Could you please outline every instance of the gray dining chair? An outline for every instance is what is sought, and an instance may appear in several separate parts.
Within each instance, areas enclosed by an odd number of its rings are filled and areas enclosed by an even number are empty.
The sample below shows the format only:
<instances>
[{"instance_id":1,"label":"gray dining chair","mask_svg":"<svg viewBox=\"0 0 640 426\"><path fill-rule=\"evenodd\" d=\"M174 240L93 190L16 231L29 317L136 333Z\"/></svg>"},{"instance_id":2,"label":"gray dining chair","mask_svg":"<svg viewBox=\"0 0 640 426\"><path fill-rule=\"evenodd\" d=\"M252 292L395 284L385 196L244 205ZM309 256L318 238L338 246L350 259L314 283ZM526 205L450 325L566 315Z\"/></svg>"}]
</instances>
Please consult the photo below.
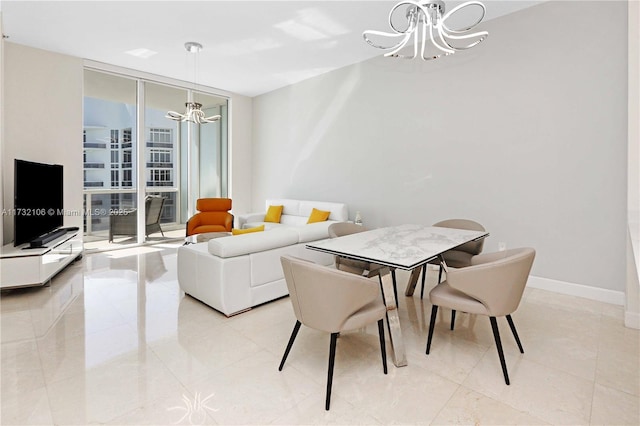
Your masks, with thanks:
<instances>
[{"instance_id":1,"label":"gray dining chair","mask_svg":"<svg viewBox=\"0 0 640 426\"><path fill-rule=\"evenodd\" d=\"M535 250L531 248L518 248L504 251L474 256L471 260L471 266L459 269L447 271L446 280L433 288L429 294L432 307L426 350L427 356L430 351L438 308L443 307L455 310L460 310L472 314L485 315L489 317L506 385L510 384L496 317L505 316L521 353L524 352L511 315L519 306L535 256Z\"/></svg>"},{"instance_id":2,"label":"gray dining chair","mask_svg":"<svg viewBox=\"0 0 640 426\"><path fill-rule=\"evenodd\" d=\"M380 275L385 266L378 264L371 262L347 258L339 256L334 256L334 262L337 269L369 277ZM367 227L348 222L340 222L329 225L328 231L330 238L335 238L352 234L368 231ZM395 268L389 267L392 278L396 307L398 304L398 300L396 278Z\"/></svg>"},{"instance_id":3,"label":"gray dining chair","mask_svg":"<svg viewBox=\"0 0 640 426\"><path fill-rule=\"evenodd\" d=\"M281 262L296 320L294 328L279 366L279 371L282 370L300 328L301 324L314 329L330 333L330 344L325 409L329 411L333 376L337 339L340 332L361 328L377 321L384 375L387 374L386 352L383 322L386 312L378 283L367 278L321 265L291 256L281 256Z\"/></svg>"},{"instance_id":4,"label":"gray dining chair","mask_svg":"<svg viewBox=\"0 0 640 426\"><path fill-rule=\"evenodd\" d=\"M441 255L448 267L457 268L461 268L470 266L472 257L481 253L484 245L484 238L477 241L472 241L445 252ZM485 231L485 228L477 222L467 219L448 219L433 224L433 226L477 231ZM421 293L422 300L424 293L427 269L427 263L422 268ZM443 268L440 259L430 262L430 264L439 264L438 283L441 283ZM452 309L450 329L454 330L456 311Z\"/></svg>"}]
</instances>

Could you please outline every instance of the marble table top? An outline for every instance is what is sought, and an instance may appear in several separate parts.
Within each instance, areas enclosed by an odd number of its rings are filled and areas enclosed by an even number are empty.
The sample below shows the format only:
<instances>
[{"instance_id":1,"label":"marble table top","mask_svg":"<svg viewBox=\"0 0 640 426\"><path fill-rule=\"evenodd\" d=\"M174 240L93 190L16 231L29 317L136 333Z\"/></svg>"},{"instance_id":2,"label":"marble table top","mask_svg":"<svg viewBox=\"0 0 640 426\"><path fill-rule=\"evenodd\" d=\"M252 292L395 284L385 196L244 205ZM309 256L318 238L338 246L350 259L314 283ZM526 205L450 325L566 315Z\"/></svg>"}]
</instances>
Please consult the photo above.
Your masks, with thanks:
<instances>
[{"instance_id":1,"label":"marble table top","mask_svg":"<svg viewBox=\"0 0 640 426\"><path fill-rule=\"evenodd\" d=\"M307 244L307 248L350 258L368 261L405 270L410 270L418 267L435 258L442 253L470 241L487 237L490 233L483 231L476 231L410 224L374 229L359 233Z\"/></svg>"}]
</instances>

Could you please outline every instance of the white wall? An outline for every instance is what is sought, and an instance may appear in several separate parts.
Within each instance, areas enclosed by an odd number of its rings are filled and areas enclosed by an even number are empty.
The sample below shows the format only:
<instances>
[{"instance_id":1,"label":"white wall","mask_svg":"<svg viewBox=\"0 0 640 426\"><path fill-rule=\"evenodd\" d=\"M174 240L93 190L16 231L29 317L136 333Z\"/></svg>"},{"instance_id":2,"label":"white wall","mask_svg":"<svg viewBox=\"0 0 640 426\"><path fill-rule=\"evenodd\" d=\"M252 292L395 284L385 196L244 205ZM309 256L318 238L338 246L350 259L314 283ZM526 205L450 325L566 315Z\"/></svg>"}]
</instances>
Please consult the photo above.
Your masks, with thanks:
<instances>
[{"instance_id":1,"label":"white wall","mask_svg":"<svg viewBox=\"0 0 640 426\"><path fill-rule=\"evenodd\" d=\"M480 47L437 61L408 61L379 58L345 68L254 98L252 208L263 209L264 198L277 197L341 201L349 204L351 217L360 209L366 226L376 227L402 223L430 224L445 218L462 217L481 221L492 234L485 245L487 251L496 250L498 242L506 242L508 247L533 246L538 252L532 273L539 277L623 292L625 283L627 168L627 2L550 2L483 24L491 35Z\"/></svg>"},{"instance_id":2,"label":"white wall","mask_svg":"<svg viewBox=\"0 0 640 426\"><path fill-rule=\"evenodd\" d=\"M77 58L6 42L4 46L4 95L2 179L4 207L10 210L13 206L14 180L14 159L18 158L31 161L64 165L64 209L79 212L78 216L65 216L64 226L82 226L82 188L83 184L82 167L82 61ZM3 236L5 245L13 240L13 217L6 214L3 218Z\"/></svg>"}]
</instances>

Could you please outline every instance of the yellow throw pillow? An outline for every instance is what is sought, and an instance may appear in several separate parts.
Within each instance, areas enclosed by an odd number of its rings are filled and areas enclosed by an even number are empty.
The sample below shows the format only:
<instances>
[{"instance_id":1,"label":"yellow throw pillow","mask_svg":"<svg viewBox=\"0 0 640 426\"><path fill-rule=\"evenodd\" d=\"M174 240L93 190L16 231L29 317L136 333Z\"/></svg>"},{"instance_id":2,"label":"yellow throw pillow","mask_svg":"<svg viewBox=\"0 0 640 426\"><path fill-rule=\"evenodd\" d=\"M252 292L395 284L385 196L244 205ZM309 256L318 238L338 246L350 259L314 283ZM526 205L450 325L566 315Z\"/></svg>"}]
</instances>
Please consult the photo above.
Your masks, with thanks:
<instances>
[{"instance_id":1,"label":"yellow throw pillow","mask_svg":"<svg viewBox=\"0 0 640 426\"><path fill-rule=\"evenodd\" d=\"M244 229L239 229L233 228L232 231L232 235L238 235L256 232L259 232L264 231L265 225L261 225L256 227Z\"/></svg>"},{"instance_id":2,"label":"yellow throw pillow","mask_svg":"<svg viewBox=\"0 0 640 426\"><path fill-rule=\"evenodd\" d=\"M326 221L330 215L331 211L324 211L313 208L308 220L307 224Z\"/></svg>"},{"instance_id":3,"label":"yellow throw pillow","mask_svg":"<svg viewBox=\"0 0 640 426\"><path fill-rule=\"evenodd\" d=\"M265 222L280 223L280 220L283 209L283 205L278 205L280 206L269 206L268 210L265 216L264 221Z\"/></svg>"}]
</instances>

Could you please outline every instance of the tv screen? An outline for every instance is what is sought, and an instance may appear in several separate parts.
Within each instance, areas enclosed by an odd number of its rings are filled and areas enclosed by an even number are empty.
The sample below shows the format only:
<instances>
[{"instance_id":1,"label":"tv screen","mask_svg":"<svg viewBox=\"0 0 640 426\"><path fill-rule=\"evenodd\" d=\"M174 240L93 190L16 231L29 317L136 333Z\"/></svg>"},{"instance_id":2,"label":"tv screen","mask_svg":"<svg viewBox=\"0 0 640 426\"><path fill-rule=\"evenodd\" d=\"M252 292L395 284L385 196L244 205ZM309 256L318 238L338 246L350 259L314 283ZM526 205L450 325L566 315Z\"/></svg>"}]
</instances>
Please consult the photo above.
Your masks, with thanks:
<instances>
[{"instance_id":1,"label":"tv screen","mask_svg":"<svg viewBox=\"0 0 640 426\"><path fill-rule=\"evenodd\" d=\"M30 241L62 226L64 218L63 205L63 166L15 159L14 166L14 245L17 246Z\"/></svg>"}]
</instances>

